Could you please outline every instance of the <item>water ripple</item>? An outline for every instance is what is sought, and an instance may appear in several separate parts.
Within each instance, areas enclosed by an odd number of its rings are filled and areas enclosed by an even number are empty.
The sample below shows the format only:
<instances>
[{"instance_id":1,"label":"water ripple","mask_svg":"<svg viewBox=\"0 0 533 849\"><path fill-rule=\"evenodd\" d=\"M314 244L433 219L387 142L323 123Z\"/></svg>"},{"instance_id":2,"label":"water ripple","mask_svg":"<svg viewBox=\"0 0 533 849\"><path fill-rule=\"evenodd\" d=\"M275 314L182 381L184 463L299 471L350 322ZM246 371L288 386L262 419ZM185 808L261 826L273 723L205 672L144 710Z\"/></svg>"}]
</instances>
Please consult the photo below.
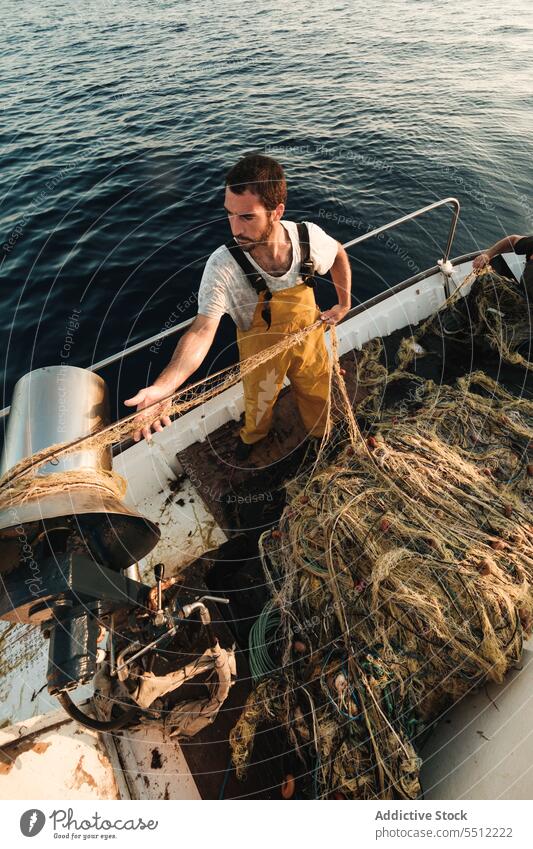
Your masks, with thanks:
<instances>
[{"instance_id":1,"label":"water ripple","mask_svg":"<svg viewBox=\"0 0 533 849\"><path fill-rule=\"evenodd\" d=\"M482 246L508 231L526 232L532 228L529 176L531 157L531 30L526 2L484 3L485 26L480 38L477 7L454 0L438 6L429 1L383 0L378 21L370 3L329 0L311 8L305 0L257 0L252 9L236 2L176 3L115 0L46 8L25 0L16 5L0 0L4 33L0 137L4 170L0 201L3 295L0 331L5 354L4 383L8 399L15 380L29 368L56 362L66 320L74 306L82 310L72 357L78 365L117 349L133 330L135 338L159 331L178 302L190 316L205 257L229 235L221 207L225 171L245 150L265 150L283 161L289 178L288 217L310 216L342 241L444 195L458 194L463 206L463 223L457 233L456 253ZM356 301L413 273L406 260L377 243L359 246L353 255ZM432 265L445 238L450 215L442 213L417 226L396 231L395 238L412 264ZM327 286L320 296L334 298Z\"/></svg>"}]
</instances>

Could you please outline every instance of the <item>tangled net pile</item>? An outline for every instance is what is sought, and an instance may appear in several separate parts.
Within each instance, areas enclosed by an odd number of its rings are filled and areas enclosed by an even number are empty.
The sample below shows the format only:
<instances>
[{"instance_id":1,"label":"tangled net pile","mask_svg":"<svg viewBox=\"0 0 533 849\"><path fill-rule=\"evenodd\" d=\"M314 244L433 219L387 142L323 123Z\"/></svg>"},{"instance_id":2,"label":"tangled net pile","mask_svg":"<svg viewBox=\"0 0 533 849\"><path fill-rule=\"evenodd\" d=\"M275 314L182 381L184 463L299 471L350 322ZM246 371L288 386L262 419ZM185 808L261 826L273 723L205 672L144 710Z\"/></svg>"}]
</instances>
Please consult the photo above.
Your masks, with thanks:
<instances>
[{"instance_id":1,"label":"tangled net pile","mask_svg":"<svg viewBox=\"0 0 533 849\"><path fill-rule=\"evenodd\" d=\"M287 504L278 527L260 537L260 555L272 597L250 636L251 667L256 683L231 737L235 771L242 778L251 759L255 733L267 724L280 728L301 758L303 793L317 797L412 799L420 795L418 741L444 708L487 681L501 682L506 672L520 661L524 638L531 634L533 618L533 514L531 507L533 468L528 452L533 448L533 402L527 381L532 367L523 345L530 342L529 315L524 294L516 284L488 270L477 278L467 299L455 296L411 337L396 343L395 362L388 368L382 341L367 344L357 362L358 387L367 390L356 420L335 358L333 363L332 414L346 425L342 444L325 439L313 473L302 487L301 479L288 485ZM449 384L428 378L429 371L450 377ZM466 370L481 357L484 371Z\"/></svg>"}]
</instances>

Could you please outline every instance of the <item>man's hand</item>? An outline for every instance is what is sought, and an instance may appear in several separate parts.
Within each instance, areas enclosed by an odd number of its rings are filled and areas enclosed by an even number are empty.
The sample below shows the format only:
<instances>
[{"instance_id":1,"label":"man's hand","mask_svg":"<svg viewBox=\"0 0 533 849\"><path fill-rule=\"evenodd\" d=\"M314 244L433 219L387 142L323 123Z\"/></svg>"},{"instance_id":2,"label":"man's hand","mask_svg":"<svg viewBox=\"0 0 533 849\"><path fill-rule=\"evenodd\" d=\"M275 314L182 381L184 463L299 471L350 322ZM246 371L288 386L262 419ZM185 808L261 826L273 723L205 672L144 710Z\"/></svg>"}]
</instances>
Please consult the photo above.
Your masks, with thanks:
<instances>
[{"instance_id":1,"label":"man's hand","mask_svg":"<svg viewBox=\"0 0 533 849\"><path fill-rule=\"evenodd\" d=\"M487 251L482 253L473 260L473 270L480 270L490 263L491 259L502 253L510 252L514 251L517 241L523 238L517 234L506 236L488 248Z\"/></svg>"},{"instance_id":2,"label":"man's hand","mask_svg":"<svg viewBox=\"0 0 533 849\"><path fill-rule=\"evenodd\" d=\"M490 258L488 253L482 253L476 257L473 262L473 270L481 270L490 263Z\"/></svg>"},{"instance_id":3,"label":"man's hand","mask_svg":"<svg viewBox=\"0 0 533 849\"><path fill-rule=\"evenodd\" d=\"M349 312L350 308L349 306L342 306L338 304L326 311L321 314L320 317L323 322L329 325L333 325L337 323Z\"/></svg>"},{"instance_id":4,"label":"man's hand","mask_svg":"<svg viewBox=\"0 0 533 849\"><path fill-rule=\"evenodd\" d=\"M146 388L141 390L133 397L124 402L126 406L133 406L137 405L137 411L141 411L153 403L165 397L170 394L171 390L168 386L154 384ZM171 420L168 415L168 410L170 406L170 401L153 408L153 412L155 417L151 423L134 432L133 437L134 441L138 442L142 436L149 441L152 439L152 429L157 432L161 432L163 427L171 424Z\"/></svg>"}]
</instances>

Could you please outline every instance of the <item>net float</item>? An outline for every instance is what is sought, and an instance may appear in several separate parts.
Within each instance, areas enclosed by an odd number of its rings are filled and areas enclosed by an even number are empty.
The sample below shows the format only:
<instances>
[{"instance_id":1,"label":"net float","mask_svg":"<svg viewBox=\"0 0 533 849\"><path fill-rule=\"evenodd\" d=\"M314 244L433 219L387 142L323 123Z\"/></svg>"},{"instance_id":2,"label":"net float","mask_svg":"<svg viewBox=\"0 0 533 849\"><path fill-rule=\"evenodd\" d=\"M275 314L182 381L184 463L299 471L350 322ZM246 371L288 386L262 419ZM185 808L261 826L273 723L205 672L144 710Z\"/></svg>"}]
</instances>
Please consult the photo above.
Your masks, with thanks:
<instances>
[{"instance_id":1,"label":"net float","mask_svg":"<svg viewBox=\"0 0 533 849\"><path fill-rule=\"evenodd\" d=\"M290 799L294 796L295 790L295 777L290 773L286 775L284 780L281 785L281 795L283 799Z\"/></svg>"}]
</instances>

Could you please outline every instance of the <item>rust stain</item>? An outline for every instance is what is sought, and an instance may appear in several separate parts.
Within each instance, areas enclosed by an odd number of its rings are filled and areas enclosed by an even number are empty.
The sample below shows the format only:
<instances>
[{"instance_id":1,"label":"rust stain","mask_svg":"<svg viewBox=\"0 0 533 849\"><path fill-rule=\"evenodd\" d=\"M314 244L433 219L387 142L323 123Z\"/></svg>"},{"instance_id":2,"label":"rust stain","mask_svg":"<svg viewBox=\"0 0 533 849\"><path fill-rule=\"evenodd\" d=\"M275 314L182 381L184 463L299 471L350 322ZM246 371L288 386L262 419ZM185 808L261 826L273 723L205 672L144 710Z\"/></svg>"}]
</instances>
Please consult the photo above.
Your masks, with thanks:
<instances>
[{"instance_id":1,"label":"rust stain","mask_svg":"<svg viewBox=\"0 0 533 849\"><path fill-rule=\"evenodd\" d=\"M84 755L81 755L74 771L74 783L71 785L73 789L81 789L82 784L86 784L93 788L97 789L97 784L93 776L83 768Z\"/></svg>"},{"instance_id":2,"label":"rust stain","mask_svg":"<svg viewBox=\"0 0 533 849\"><path fill-rule=\"evenodd\" d=\"M2 754L0 757L0 775L4 775L9 773L14 764L14 760L10 761L4 760L5 756Z\"/></svg>"},{"instance_id":3,"label":"rust stain","mask_svg":"<svg viewBox=\"0 0 533 849\"><path fill-rule=\"evenodd\" d=\"M120 797L119 787L110 757L105 745L100 737L96 737L96 744L97 756L108 777L108 798L119 799Z\"/></svg>"},{"instance_id":4,"label":"rust stain","mask_svg":"<svg viewBox=\"0 0 533 849\"><path fill-rule=\"evenodd\" d=\"M9 746L9 753L5 750L0 750L0 775L4 775L9 773L15 764L17 757L28 751L32 751L38 754L43 754L53 744L42 742L33 743L30 739L19 743L15 746Z\"/></svg>"}]
</instances>

